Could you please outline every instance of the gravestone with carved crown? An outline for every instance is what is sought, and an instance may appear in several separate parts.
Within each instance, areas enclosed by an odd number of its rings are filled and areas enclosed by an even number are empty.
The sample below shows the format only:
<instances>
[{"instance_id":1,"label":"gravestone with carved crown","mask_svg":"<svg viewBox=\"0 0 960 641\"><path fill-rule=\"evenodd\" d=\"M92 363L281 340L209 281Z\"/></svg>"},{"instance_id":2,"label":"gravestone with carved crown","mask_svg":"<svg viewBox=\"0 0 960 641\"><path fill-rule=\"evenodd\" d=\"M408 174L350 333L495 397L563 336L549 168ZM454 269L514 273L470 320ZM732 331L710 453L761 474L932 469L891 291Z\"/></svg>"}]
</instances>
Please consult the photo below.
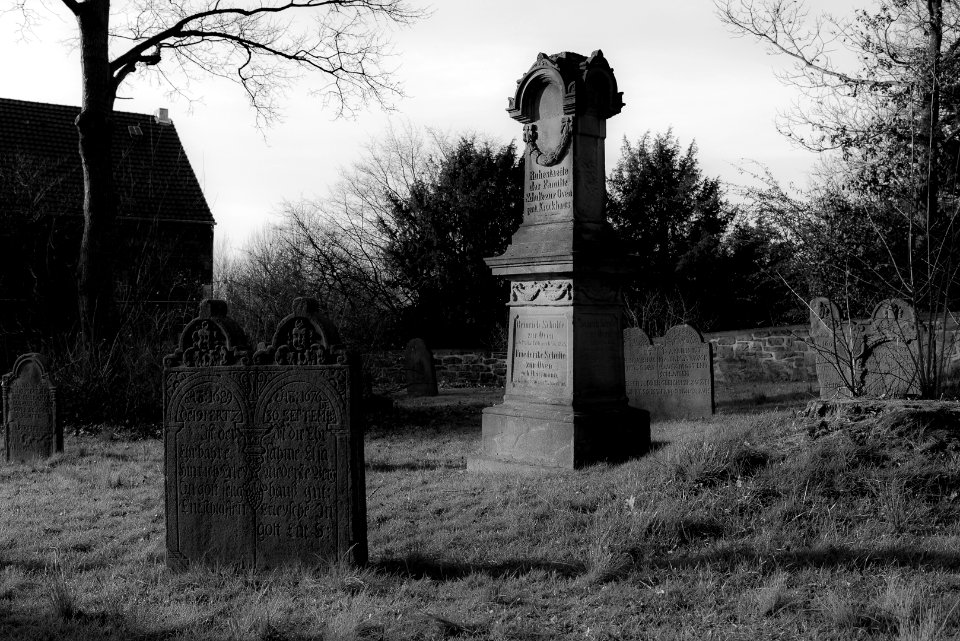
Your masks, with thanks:
<instances>
[{"instance_id":1,"label":"gravestone with carved crown","mask_svg":"<svg viewBox=\"0 0 960 641\"><path fill-rule=\"evenodd\" d=\"M321 316L315 299L296 299L292 313L280 322L270 344L251 351L241 328L229 318L224 301L204 300L198 316L183 329L178 349L164 360L165 481L168 565L179 570L197 563L261 568L347 559L363 564L367 557L362 429L357 410L359 371L355 363L339 345L336 328Z\"/></svg>"},{"instance_id":2,"label":"gravestone with carved crown","mask_svg":"<svg viewBox=\"0 0 960 641\"><path fill-rule=\"evenodd\" d=\"M600 461L622 460L642 453L649 445L649 424L644 413L628 406L624 386L621 277L628 271L627 261L604 214L605 184L604 147L607 119L619 113L623 104L613 71L600 50L587 57L576 53L542 54L518 82L514 96L509 99L508 115L524 125L524 217L505 253L485 260L495 275L510 279L507 373L503 403L483 410L481 453L467 460L469 470L537 472L574 468Z\"/></svg>"},{"instance_id":3,"label":"gravestone with carved crown","mask_svg":"<svg viewBox=\"0 0 960 641\"><path fill-rule=\"evenodd\" d=\"M25 462L49 457L63 450L63 429L57 419L55 389L49 379L47 361L40 353L27 353L19 357L15 362L11 372L2 377L2 419L4 427L6 461Z\"/></svg>"}]
</instances>

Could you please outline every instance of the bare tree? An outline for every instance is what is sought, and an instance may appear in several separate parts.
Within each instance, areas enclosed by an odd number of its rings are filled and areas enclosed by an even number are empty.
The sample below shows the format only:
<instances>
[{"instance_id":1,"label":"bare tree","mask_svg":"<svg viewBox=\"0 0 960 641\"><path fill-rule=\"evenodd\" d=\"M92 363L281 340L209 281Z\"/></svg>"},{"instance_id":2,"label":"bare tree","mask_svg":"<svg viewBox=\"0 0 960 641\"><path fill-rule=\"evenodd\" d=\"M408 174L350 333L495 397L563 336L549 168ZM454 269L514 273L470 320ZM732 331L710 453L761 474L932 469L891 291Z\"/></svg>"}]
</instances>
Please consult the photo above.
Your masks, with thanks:
<instances>
[{"instance_id":1,"label":"bare tree","mask_svg":"<svg viewBox=\"0 0 960 641\"><path fill-rule=\"evenodd\" d=\"M842 184L826 185L828 195L844 201L842 215L860 217L868 236L857 241L878 245L887 258L884 265L861 265L886 292L883 298L903 298L914 307L928 328L914 344L922 395L935 396L941 389L950 312L960 260L958 164L960 127L960 6L948 0L877 0L871 10L859 10L850 17L811 14L802 0L714 0L721 19L739 33L751 36L794 62L780 77L800 90L802 98L779 122L781 131L800 144L815 151L837 151L827 183L836 182L838 166L842 172ZM821 219L800 216L793 228L829 234ZM851 271L840 266L840 279L847 285Z\"/></svg>"},{"instance_id":2,"label":"bare tree","mask_svg":"<svg viewBox=\"0 0 960 641\"><path fill-rule=\"evenodd\" d=\"M302 72L316 73L327 81L320 93L337 115L351 112L372 101L386 106L399 90L390 69L384 67L390 52L383 32L388 26L409 24L425 14L403 0L59 0L76 19L82 67L82 107L76 122L84 180L84 230L80 248L78 282L82 331L88 341L103 336L112 304L112 266L109 258L117 207L111 169L111 116L119 87L131 74L149 67L169 79L168 69L230 78L242 87L261 122L274 118L283 91ZM16 6L26 27L37 18L36 2L17 0Z\"/></svg>"}]
</instances>

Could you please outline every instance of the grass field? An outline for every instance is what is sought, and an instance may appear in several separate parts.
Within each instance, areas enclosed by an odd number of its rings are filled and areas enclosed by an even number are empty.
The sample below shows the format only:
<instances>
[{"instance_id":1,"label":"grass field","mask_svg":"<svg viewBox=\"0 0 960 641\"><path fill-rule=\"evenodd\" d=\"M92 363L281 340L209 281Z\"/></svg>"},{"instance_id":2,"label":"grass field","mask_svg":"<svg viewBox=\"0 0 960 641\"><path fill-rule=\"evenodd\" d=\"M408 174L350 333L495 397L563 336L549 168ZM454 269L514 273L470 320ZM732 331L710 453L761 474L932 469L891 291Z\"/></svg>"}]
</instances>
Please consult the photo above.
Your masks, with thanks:
<instances>
[{"instance_id":1,"label":"grass field","mask_svg":"<svg viewBox=\"0 0 960 641\"><path fill-rule=\"evenodd\" d=\"M370 566L359 570L338 564L257 574L218 569L173 574L164 567L161 443L68 436L65 454L40 465L0 465L0 639L254 639L267 641L373 639L947 639L960 633L960 424L948 410L799 418L791 410L719 415L711 420L655 424L655 451L640 460L536 478L467 475L464 460L479 444L480 408L496 401L497 392L447 391L440 398L411 400L372 415L366 448Z\"/></svg>"}]
</instances>

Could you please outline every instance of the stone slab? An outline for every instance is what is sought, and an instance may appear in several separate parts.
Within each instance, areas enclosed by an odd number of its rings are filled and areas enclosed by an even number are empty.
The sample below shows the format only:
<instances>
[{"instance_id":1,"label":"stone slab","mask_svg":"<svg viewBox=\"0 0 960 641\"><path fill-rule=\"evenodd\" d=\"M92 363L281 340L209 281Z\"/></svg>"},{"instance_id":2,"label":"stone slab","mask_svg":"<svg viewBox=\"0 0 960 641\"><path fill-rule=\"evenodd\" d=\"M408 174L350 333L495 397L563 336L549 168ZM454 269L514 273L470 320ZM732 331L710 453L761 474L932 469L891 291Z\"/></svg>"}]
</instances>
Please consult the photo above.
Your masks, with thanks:
<instances>
[{"instance_id":1,"label":"stone slab","mask_svg":"<svg viewBox=\"0 0 960 641\"><path fill-rule=\"evenodd\" d=\"M630 406L648 411L652 420L708 417L714 413L714 387L712 353L712 345L704 340L698 331L689 325L683 324L672 327L661 339L654 343L639 328L627 328L623 335L625 386Z\"/></svg>"},{"instance_id":2,"label":"stone slab","mask_svg":"<svg viewBox=\"0 0 960 641\"><path fill-rule=\"evenodd\" d=\"M361 424L357 418L357 368L344 353L332 347L326 326L312 315L316 307L308 301L282 322L273 343L252 354L242 348L242 335L225 314L212 314L209 308L187 326L181 338L181 348L167 359L164 374L165 466L168 565L181 570L197 563L255 569L347 559L361 564L367 560Z\"/></svg>"},{"instance_id":3,"label":"stone slab","mask_svg":"<svg viewBox=\"0 0 960 641\"><path fill-rule=\"evenodd\" d=\"M405 350L405 375L407 392L409 396L434 396L438 395L438 389L433 354L423 339L413 338L407 344Z\"/></svg>"},{"instance_id":4,"label":"stone slab","mask_svg":"<svg viewBox=\"0 0 960 641\"><path fill-rule=\"evenodd\" d=\"M11 372L2 377L2 403L6 461L24 462L46 458L63 451L63 430L57 419L55 389L48 377L46 361L42 355L35 353L21 355L15 362Z\"/></svg>"}]
</instances>

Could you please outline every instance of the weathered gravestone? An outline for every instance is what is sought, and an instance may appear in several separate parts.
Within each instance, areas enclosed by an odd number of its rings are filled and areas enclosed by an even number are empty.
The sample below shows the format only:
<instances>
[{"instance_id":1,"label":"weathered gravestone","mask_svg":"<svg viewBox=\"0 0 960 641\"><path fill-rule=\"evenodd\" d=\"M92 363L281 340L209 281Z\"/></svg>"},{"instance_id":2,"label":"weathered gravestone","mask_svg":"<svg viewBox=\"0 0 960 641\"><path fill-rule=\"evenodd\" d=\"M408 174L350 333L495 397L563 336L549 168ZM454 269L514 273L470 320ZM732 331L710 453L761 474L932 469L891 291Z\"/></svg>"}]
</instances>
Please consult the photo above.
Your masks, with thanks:
<instances>
[{"instance_id":1,"label":"weathered gravestone","mask_svg":"<svg viewBox=\"0 0 960 641\"><path fill-rule=\"evenodd\" d=\"M433 355L423 339L414 338L407 343L405 351L405 369L407 392L409 396L434 396L438 395L437 383Z\"/></svg>"},{"instance_id":2,"label":"weathered gravestone","mask_svg":"<svg viewBox=\"0 0 960 641\"><path fill-rule=\"evenodd\" d=\"M63 432L56 416L55 387L49 382L46 361L42 355L35 353L28 353L21 356L15 361L12 371L2 377L2 402L6 460L21 462L44 458L63 451Z\"/></svg>"},{"instance_id":3,"label":"weathered gravestone","mask_svg":"<svg viewBox=\"0 0 960 641\"><path fill-rule=\"evenodd\" d=\"M296 299L292 313L281 321L270 344L250 354L242 331L228 316L224 301L205 300L199 315L184 328L177 351L165 359L164 386L167 558L170 567L181 569L198 562L253 568L267 568L290 563L314 564L321 560L347 559L363 564L367 557L362 428L357 410L359 376L355 364L338 345L337 330L319 315L316 299Z\"/></svg>"},{"instance_id":4,"label":"weathered gravestone","mask_svg":"<svg viewBox=\"0 0 960 641\"><path fill-rule=\"evenodd\" d=\"M920 393L917 355L918 328L914 310L907 302L893 297L880 302L873 311L869 321L868 348L864 366L864 393L869 396L901 397Z\"/></svg>"},{"instance_id":5,"label":"weathered gravestone","mask_svg":"<svg viewBox=\"0 0 960 641\"><path fill-rule=\"evenodd\" d=\"M510 116L524 125L524 218L503 255L485 259L495 276L510 279L507 370L504 403L484 409L482 420L482 452L468 460L468 470L538 472L577 467L604 460L621 460L641 454L649 445L649 424L644 413L627 406L623 376L621 280L630 266L604 214L605 185L604 146L607 119L619 113L623 104L612 69L599 50L587 57L569 51L549 56L542 54L518 82L507 111Z\"/></svg>"},{"instance_id":6,"label":"weathered gravestone","mask_svg":"<svg viewBox=\"0 0 960 641\"><path fill-rule=\"evenodd\" d=\"M651 419L661 420L705 417L714 414L714 382L711 344L704 341L701 334L691 326L684 324L673 327L660 339L652 343L647 335L638 328L624 329L624 356L626 392L631 406L649 411Z\"/></svg>"},{"instance_id":7,"label":"weathered gravestone","mask_svg":"<svg viewBox=\"0 0 960 641\"><path fill-rule=\"evenodd\" d=\"M849 396L852 383L862 376L862 367L863 335L858 325L850 323L843 323L837 306L826 297L816 297L809 303L810 317L810 335L815 354L815 364L821 399L828 399Z\"/></svg>"},{"instance_id":8,"label":"weathered gravestone","mask_svg":"<svg viewBox=\"0 0 960 641\"><path fill-rule=\"evenodd\" d=\"M917 342L920 332L912 306L900 299L887 299L879 303L867 321L842 320L838 307L827 298L819 297L810 301L811 338L816 354L816 366L821 399L850 397L855 391L868 396L902 397L919 393L919 375L917 367Z\"/></svg>"}]
</instances>

